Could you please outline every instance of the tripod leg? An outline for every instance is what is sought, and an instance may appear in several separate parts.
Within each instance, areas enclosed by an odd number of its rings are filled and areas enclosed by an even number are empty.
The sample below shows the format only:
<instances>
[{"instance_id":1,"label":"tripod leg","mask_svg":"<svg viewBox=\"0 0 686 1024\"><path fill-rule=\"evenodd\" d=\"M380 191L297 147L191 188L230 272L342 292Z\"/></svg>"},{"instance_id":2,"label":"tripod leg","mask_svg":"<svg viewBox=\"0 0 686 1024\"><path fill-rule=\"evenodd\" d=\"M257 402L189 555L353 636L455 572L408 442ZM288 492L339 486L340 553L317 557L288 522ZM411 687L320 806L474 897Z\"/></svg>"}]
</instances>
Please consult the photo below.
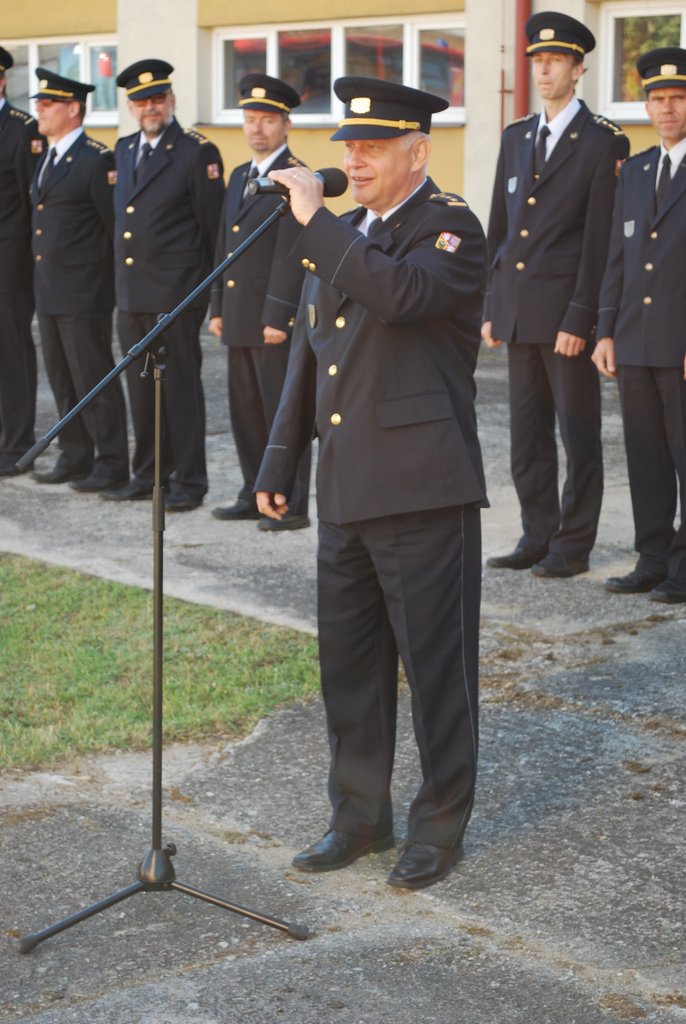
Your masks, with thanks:
<instances>
[{"instance_id":1,"label":"tripod leg","mask_svg":"<svg viewBox=\"0 0 686 1024\"><path fill-rule=\"evenodd\" d=\"M54 935L59 933L147 888L143 882L139 881L65 918L61 921L41 931L22 937L19 941L19 953L30 953L38 944Z\"/></svg>"},{"instance_id":2,"label":"tripod leg","mask_svg":"<svg viewBox=\"0 0 686 1024\"><path fill-rule=\"evenodd\" d=\"M195 888L176 881L172 881L169 888L199 899L221 908L225 909L249 918L259 923L273 927L287 933L290 937L301 940L307 940L312 934L306 926L294 924L260 914L248 908L219 898Z\"/></svg>"}]
</instances>

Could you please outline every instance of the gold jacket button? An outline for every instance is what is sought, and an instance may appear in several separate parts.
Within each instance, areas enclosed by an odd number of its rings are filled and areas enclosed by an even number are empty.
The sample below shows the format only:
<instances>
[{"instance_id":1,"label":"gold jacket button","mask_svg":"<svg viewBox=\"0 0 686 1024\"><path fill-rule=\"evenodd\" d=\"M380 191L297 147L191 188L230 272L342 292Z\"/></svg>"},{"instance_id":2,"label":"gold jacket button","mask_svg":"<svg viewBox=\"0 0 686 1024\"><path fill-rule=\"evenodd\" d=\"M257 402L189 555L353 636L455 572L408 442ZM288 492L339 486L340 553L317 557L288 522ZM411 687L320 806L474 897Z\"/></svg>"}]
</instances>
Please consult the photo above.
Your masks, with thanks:
<instances>
[{"instance_id":1,"label":"gold jacket button","mask_svg":"<svg viewBox=\"0 0 686 1024\"><path fill-rule=\"evenodd\" d=\"M132 205L126 207L126 212L127 214L131 214L135 212L135 207Z\"/></svg>"},{"instance_id":2,"label":"gold jacket button","mask_svg":"<svg viewBox=\"0 0 686 1024\"><path fill-rule=\"evenodd\" d=\"M240 230L240 226L236 224L234 225L233 225L231 230L232 230L233 233L238 233Z\"/></svg>"},{"instance_id":3,"label":"gold jacket button","mask_svg":"<svg viewBox=\"0 0 686 1024\"><path fill-rule=\"evenodd\" d=\"M655 268L652 262L648 262L645 266L645 270L647 271L651 271Z\"/></svg>"},{"instance_id":4,"label":"gold jacket button","mask_svg":"<svg viewBox=\"0 0 686 1024\"><path fill-rule=\"evenodd\" d=\"M657 231L653 231L650 235L650 238L653 239L653 240L658 238L658 233Z\"/></svg>"},{"instance_id":5,"label":"gold jacket button","mask_svg":"<svg viewBox=\"0 0 686 1024\"><path fill-rule=\"evenodd\" d=\"M235 280L231 279L227 280L226 285L227 288L231 288L235 287Z\"/></svg>"},{"instance_id":6,"label":"gold jacket button","mask_svg":"<svg viewBox=\"0 0 686 1024\"><path fill-rule=\"evenodd\" d=\"M125 231L123 234L123 239L128 240L132 238L132 233L129 231Z\"/></svg>"},{"instance_id":7,"label":"gold jacket button","mask_svg":"<svg viewBox=\"0 0 686 1024\"><path fill-rule=\"evenodd\" d=\"M336 364L331 364L328 368L328 372L329 376L334 376L338 373L338 368Z\"/></svg>"},{"instance_id":8,"label":"gold jacket button","mask_svg":"<svg viewBox=\"0 0 686 1024\"><path fill-rule=\"evenodd\" d=\"M516 264L516 268L519 272L526 268L525 267L525 263L519 260Z\"/></svg>"},{"instance_id":9,"label":"gold jacket button","mask_svg":"<svg viewBox=\"0 0 686 1024\"><path fill-rule=\"evenodd\" d=\"M520 232L520 236L524 238L528 238L529 236L529 231L526 229L522 229Z\"/></svg>"},{"instance_id":10,"label":"gold jacket button","mask_svg":"<svg viewBox=\"0 0 686 1024\"><path fill-rule=\"evenodd\" d=\"M37 228L35 231L35 235L37 236L41 236L43 232L41 228Z\"/></svg>"},{"instance_id":11,"label":"gold jacket button","mask_svg":"<svg viewBox=\"0 0 686 1024\"><path fill-rule=\"evenodd\" d=\"M643 302L646 306L652 304L652 299L650 296L646 296L645 298L644 296Z\"/></svg>"},{"instance_id":12,"label":"gold jacket button","mask_svg":"<svg viewBox=\"0 0 686 1024\"><path fill-rule=\"evenodd\" d=\"M343 328L346 324L346 320L344 316L338 316L335 322L335 326L338 328Z\"/></svg>"},{"instance_id":13,"label":"gold jacket button","mask_svg":"<svg viewBox=\"0 0 686 1024\"><path fill-rule=\"evenodd\" d=\"M332 425L338 425L342 422L342 418L340 414L334 413L330 418Z\"/></svg>"},{"instance_id":14,"label":"gold jacket button","mask_svg":"<svg viewBox=\"0 0 686 1024\"><path fill-rule=\"evenodd\" d=\"M305 268L309 268L310 264L310 263L309 259L305 258L304 257L301 261L301 265Z\"/></svg>"},{"instance_id":15,"label":"gold jacket button","mask_svg":"<svg viewBox=\"0 0 686 1024\"><path fill-rule=\"evenodd\" d=\"M44 204L38 204L36 208L38 210L36 211L42 212L44 209Z\"/></svg>"},{"instance_id":16,"label":"gold jacket button","mask_svg":"<svg viewBox=\"0 0 686 1024\"><path fill-rule=\"evenodd\" d=\"M36 262L40 262L42 259L42 255L39 254L35 256Z\"/></svg>"},{"instance_id":17,"label":"gold jacket button","mask_svg":"<svg viewBox=\"0 0 686 1024\"><path fill-rule=\"evenodd\" d=\"M315 271L316 269L316 264L312 262L310 262L309 265L309 270L311 271Z\"/></svg>"},{"instance_id":18,"label":"gold jacket button","mask_svg":"<svg viewBox=\"0 0 686 1024\"><path fill-rule=\"evenodd\" d=\"M536 206L537 201L535 197L531 196L527 200L528 205L532 206Z\"/></svg>"},{"instance_id":19,"label":"gold jacket button","mask_svg":"<svg viewBox=\"0 0 686 1024\"><path fill-rule=\"evenodd\" d=\"M295 317L291 317L288 322L288 324L289 328L293 328L295 324Z\"/></svg>"},{"instance_id":20,"label":"gold jacket button","mask_svg":"<svg viewBox=\"0 0 686 1024\"><path fill-rule=\"evenodd\" d=\"M127 257L125 260L125 265L130 266L134 264L134 259L131 257Z\"/></svg>"}]
</instances>

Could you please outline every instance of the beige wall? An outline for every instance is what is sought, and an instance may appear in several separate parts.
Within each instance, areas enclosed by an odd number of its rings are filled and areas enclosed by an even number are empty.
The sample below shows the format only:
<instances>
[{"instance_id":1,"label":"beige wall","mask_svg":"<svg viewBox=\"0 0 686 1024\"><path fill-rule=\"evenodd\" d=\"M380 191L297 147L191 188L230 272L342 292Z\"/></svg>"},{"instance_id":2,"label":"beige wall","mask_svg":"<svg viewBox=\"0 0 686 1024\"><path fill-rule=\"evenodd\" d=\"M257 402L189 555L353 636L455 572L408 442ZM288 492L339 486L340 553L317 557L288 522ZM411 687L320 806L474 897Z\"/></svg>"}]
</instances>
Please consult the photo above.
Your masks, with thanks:
<instances>
[{"instance_id":1,"label":"beige wall","mask_svg":"<svg viewBox=\"0 0 686 1024\"><path fill-rule=\"evenodd\" d=\"M237 0L231 0L230 7L226 0L198 0L198 24L203 27L250 24L281 23L292 21L323 21L356 17L389 16L411 14L454 12L464 10L464 0L297 0L287 5L281 0L262 0L259 5L238 5Z\"/></svg>"},{"instance_id":2,"label":"beige wall","mask_svg":"<svg viewBox=\"0 0 686 1024\"><path fill-rule=\"evenodd\" d=\"M56 35L67 36L78 34L115 31L117 23L117 0L99 0L87 3L82 0L21 0L13 3L9 0L4 0L1 18L2 41L5 46L14 38L19 38Z\"/></svg>"}]
</instances>

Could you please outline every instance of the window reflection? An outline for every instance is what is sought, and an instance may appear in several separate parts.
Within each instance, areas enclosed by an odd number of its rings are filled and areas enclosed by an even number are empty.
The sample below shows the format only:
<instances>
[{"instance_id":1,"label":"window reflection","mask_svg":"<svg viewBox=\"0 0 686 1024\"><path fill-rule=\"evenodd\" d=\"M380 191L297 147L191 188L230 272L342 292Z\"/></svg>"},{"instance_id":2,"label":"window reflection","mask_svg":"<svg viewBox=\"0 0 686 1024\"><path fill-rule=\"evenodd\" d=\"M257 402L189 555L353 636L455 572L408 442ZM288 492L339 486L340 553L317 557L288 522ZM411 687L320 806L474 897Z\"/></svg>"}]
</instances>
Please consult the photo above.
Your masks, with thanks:
<instances>
[{"instance_id":1,"label":"window reflection","mask_svg":"<svg viewBox=\"0 0 686 1024\"><path fill-rule=\"evenodd\" d=\"M267 68L266 39L264 37L229 40L224 42L224 108L238 108L240 97L238 90L238 83L243 76L251 72L265 73Z\"/></svg>"},{"instance_id":2,"label":"window reflection","mask_svg":"<svg viewBox=\"0 0 686 1024\"><path fill-rule=\"evenodd\" d=\"M419 88L444 98L452 108L465 106L464 80L464 33L440 29L420 30L420 77Z\"/></svg>"},{"instance_id":3,"label":"window reflection","mask_svg":"<svg viewBox=\"0 0 686 1024\"><path fill-rule=\"evenodd\" d=\"M403 29L401 25L387 25L372 27L351 27L345 29L345 75L371 77L401 83L403 79Z\"/></svg>"},{"instance_id":4,"label":"window reflection","mask_svg":"<svg viewBox=\"0 0 686 1024\"><path fill-rule=\"evenodd\" d=\"M278 33L278 77L293 87L301 97L301 104L297 109L297 113L329 113L331 109L331 33L329 29L322 28L313 30L284 31Z\"/></svg>"},{"instance_id":5,"label":"window reflection","mask_svg":"<svg viewBox=\"0 0 686 1024\"><path fill-rule=\"evenodd\" d=\"M615 18L613 102L634 102L644 100L644 95L640 78L635 65L639 54L649 49L680 45L681 31L681 16L676 14Z\"/></svg>"}]
</instances>

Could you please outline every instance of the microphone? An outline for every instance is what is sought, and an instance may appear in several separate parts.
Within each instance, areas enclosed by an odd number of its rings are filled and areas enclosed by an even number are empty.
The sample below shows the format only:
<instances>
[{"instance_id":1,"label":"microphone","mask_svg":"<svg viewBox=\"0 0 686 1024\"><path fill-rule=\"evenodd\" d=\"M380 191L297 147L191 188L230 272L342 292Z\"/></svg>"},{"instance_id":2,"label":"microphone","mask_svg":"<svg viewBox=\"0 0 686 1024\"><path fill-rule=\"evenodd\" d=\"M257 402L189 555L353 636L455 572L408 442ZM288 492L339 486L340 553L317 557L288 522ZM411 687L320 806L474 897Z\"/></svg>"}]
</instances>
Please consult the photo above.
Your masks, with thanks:
<instances>
[{"instance_id":1,"label":"microphone","mask_svg":"<svg viewBox=\"0 0 686 1024\"><path fill-rule=\"evenodd\" d=\"M348 187L348 181L346 173L338 168L327 168L314 172L316 178L323 184L325 197L336 197L342 195ZM288 195L289 191L286 186L267 177L259 177L249 180L247 188L251 195L266 194L275 194Z\"/></svg>"}]
</instances>

